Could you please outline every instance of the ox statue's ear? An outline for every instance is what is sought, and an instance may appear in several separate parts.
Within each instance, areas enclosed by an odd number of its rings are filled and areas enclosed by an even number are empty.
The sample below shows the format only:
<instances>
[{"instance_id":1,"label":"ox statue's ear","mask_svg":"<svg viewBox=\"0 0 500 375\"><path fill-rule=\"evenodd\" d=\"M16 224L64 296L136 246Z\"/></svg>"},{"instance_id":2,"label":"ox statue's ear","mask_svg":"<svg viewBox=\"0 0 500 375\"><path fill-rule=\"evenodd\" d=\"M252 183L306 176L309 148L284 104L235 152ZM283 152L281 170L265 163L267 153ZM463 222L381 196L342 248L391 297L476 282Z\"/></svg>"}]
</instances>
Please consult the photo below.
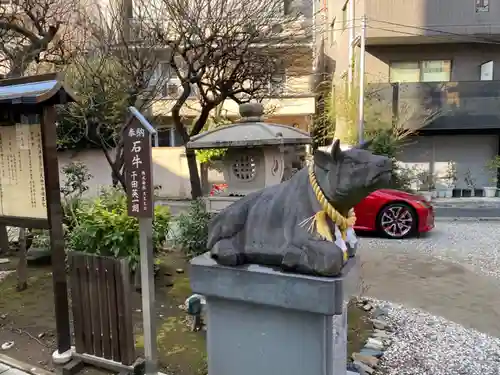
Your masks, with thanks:
<instances>
[{"instance_id":1,"label":"ox statue's ear","mask_svg":"<svg viewBox=\"0 0 500 375\"><path fill-rule=\"evenodd\" d=\"M373 141L373 139L366 141L362 143L359 145L358 146L359 149L362 149L367 150L369 148Z\"/></svg>"},{"instance_id":2,"label":"ox statue's ear","mask_svg":"<svg viewBox=\"0 0 500 375\"><path fill-rule=\"evenodd\" d=\"M340 140L338 139L336 139L332 145L331 150L331 155L333 159L335 162L341 160L342 155L342 151L340 148Z\"/></svg>"}]
</instances>

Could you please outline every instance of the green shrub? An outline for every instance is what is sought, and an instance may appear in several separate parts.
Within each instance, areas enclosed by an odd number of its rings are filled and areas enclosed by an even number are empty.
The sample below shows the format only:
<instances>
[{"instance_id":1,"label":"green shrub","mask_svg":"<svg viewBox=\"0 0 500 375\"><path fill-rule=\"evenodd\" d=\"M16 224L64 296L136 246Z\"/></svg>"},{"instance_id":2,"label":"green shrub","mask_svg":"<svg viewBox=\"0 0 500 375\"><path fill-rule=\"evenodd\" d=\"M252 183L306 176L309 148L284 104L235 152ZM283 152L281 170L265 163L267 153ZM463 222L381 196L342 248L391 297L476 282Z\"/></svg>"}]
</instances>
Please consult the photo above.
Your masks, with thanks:
<instances>
[{"instance_id":1,"label":"green shrub","mask_svg":"<svg viewBox=\"0 0 500 375\"><path fill-rule=\"evenodd\" d=\"M199 255L207 251L208 225L211 215L206 210L205 204L201 199L192 201L187 212L180 215L177 220L178 228L178 233L175 239L175 243L189 256L191 257Z\"/></svg>"},{"instance_id":2,"label":"green shrub","mask_svg":"<svg viewBox=\"0 0 500 375\"><path fill-rule=\"evenodd\" d=\"M77 208L76 215L76 225L68 234L68 242L70 250L119 258L126 257L134 270L140 260L139 239L139 227L137 218L128 216L126 195L116 189L104 190L97 199L87 201ZM164 243L170 219L170 213L168 207L160 206L155 208L155 217L153 227L153 245L156 252Z\"/></svg>"},{"instance_id":3,"label":"green shrub","mask_svg":"<svg viewBox=\"0 0 500 375\"><path fill-rule=\"evenodd\" d=\"M411 184L414 179L411 169L400 166L396 158L400 150L406 143L407 139L411 134L411 132L406 130L401 130L397 128L393 128L388 130L381 129L377 129L367 132L372 141L369 148L374 154L387 156L392 159L393 168L392 173L392 179L390 188L411 192Z\"/></svg>"}]
</instances>

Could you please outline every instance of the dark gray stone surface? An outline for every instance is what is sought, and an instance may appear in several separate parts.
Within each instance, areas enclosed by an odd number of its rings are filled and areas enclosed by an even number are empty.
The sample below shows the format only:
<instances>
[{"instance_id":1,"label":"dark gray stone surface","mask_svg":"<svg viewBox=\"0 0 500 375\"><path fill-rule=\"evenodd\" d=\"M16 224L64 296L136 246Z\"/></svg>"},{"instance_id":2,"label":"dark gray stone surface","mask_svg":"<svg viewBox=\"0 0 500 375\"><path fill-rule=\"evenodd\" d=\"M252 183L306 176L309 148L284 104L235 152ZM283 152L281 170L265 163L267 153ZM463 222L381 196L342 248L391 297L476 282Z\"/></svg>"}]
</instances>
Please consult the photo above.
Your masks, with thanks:
<instances>
[{"instance_id":1,"label":"dark gray stone surface","mask_svg":"<svg viewBox=\"0 0 500 375\"><path fill-rule=\"evenodd\" d=\"M309 183L309 170L304 168L287 181L248 195L220 212L210 223L208 240L207 244L212 256L218 263L228 266L236 266L248 263L279 267L284 270L298 273L325 276L336 276L340 274L344 263L342 250L333 243L323 240L299 224L315 215L321 208ZM392 163L387 157L375 155L364 149L356 147L342 152L338 140L332 147L331 153L316 151L314 155L314 169L319 186L332 205L345 217L349 210L374 190L384 187L390 182Z\"/></svg>"},{"instance_id":2,"label":"dark gray stone surface","mask_svg":"<svg viewBox=\"0 0 500 375\"><path fill-rule=\"evenodd\" d=\"M338 277L317 277L283 272L268 267L257 265L243 265L236 268L218 265L208 252L191 260L190 282L192 290L207 297L216 297L220 299L263 305L325 315L342 315L343 304L351 298L357 291L359 272L359 262L357 258L350 259Z\"/></svg>"}]
</instances>

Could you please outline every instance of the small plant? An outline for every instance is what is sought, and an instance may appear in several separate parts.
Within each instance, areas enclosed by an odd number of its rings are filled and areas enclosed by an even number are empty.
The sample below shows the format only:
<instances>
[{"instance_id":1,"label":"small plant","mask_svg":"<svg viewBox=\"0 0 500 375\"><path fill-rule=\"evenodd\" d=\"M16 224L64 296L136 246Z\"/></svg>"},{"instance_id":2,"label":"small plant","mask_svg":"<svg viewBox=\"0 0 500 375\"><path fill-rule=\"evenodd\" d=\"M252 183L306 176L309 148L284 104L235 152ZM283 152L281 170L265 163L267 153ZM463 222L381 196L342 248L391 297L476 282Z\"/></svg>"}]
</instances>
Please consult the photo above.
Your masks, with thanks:
<instances>
[{"instance_id":1,"label":"small plant","mask_svg":"<svg viewBox=\"0 0 500 375\"><path fill-rule=\"evenodd\" d=\"M86 165L80 162L73 162L63 167L63 172L65 176L64 182L62 188L61 186L61 191L64 197L72 196L76 196L81 197L89 188L87 183L93 176L89 173Z\"/></svg>"},{"instance_id":2,"label":"small plant","mask_svg":"<svg viewBox=\"0 0 500 375\"><path fill-rule=\"evenodd\" d=\"M33 239L32 238L31 248L35 248L39 249L48 250L50 249L50 236L48 231L46 230L32 229L30 235L31 235Z\"/></svg>"},{"instance_id":3,"label":"small plant","mask_svg":"<svg viewBox=\"0 0 500 375\"><path fill-rule=\"evenodd\" d=\"M98 198L90 201L86 201L77 208L76 213L77 220L73 229L67 233L70 250L119 258L127 258L133 271L140 261L139 238L139 227L137 219L128 215L127 208L127 200L124 193L116 189L109 189L101 192ZM154 210L153 233L153 244L155 252L162 247L166 237L170 220L170 212L167 206L157 206Z\"/></svg>"},{"instance_id":4,"label":"small plant","mask_svg":"<svg viewBox=\"0 0 500 375\"><path fill-rule=\"evenodd\" d=\"M486 168L490 170L492 174L492 176L490 180L496 187L498 180L498 171L500 168L500 156L497 155L496 157L486 163Z\"/></svg>"},{"instance_id":5,"label":"small plant","mask_svg":"<svg viewBox=\"0 0 500 375\"><path fill-rule=\"evenodd\" d=\"M419 172L418 171L417 176L419 190L424 191L430 191L435 189L436 180L436 176L429 171L425 170L423 170Z\"/></svg>"},{"instance_id":6,"label":"small plant","mask_svg":"<svg viewBox=\"0 0 500 375\"><path fill-rule=\"evenodd\" d=\"M453 188L456 186L457 180L457 174L456 165L453 161L448 161L446 172L444 178L446 182L447 187L449 188Z\"/></svg>"},{"instance_id":7,"label":"small plant","mask_svg":"<svg viewBox=\"0 0 500 375\"><path fill-rule=\"evenodd\" d=\"M68 230L72 230L76 226L78 222L76 214L77 209L81 206L83 194L89 189L87 183L93 176L89 173L86 165L80 162L73 162L63 167L63 172L65 176L63 184L61 188L61 192L63 196L62 207L64 215L63 222L67 227Z\"/></svg>"},{"instance_id":8,"label":"small plant","mask_svg":"<svg viewBox=\"0 0 500 375\"><path fill-rule=\"evenodd\" d=\"M412 193L414 192L414 185L416 182L418 186L418 180L417 176L418 170L414 167L408 167L400 164L396 162L397 168L393 169L393 185L396 189Z\"/></svg>"},{"instance_id":9,"label":"small plant","mask_svg":"<svg viewBox=\"0 0 500 375\"><path fill-rule=\"evenodd\" d=\"M189 209L186 213L182 213L177 220L178 228L178 234L175 239L175 243L190 257L202 254L207 251L208 225L212 215L207 211L204 202L200 199L191 202Z\"/></svg>"},{"instance_id":10,"label":"small plant","mask_svg":"<svg viewBox=\"0 0 500 375\"><path fill-rule=\"evenodd\" d=\"M470 169L468 169L465 174L464 177L464 181L466 185L470 190L475 190L476 180L477 179L473 178L472 173Z\"/></svg>"}]
</instances>

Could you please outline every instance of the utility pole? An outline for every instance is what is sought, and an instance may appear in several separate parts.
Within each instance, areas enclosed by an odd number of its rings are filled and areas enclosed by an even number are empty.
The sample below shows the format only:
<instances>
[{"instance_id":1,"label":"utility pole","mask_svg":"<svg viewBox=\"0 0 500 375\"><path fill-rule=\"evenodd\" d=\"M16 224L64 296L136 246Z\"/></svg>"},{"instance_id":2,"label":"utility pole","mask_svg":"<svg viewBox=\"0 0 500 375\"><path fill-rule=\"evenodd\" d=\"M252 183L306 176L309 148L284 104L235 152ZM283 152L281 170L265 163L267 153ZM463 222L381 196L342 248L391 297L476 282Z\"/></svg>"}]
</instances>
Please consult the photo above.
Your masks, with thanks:
<instances>
[{"instance_id":1,"label":"utility pole","mask_svg":"<svg viewBox=\"0 0 500 375\"><path fill-rule=\"evenodd\" d=\"M365 63L366 41L366 32L367 22L366 15L363 15L361 23L361 29L360 52L359 77L359 87L358 128L358 143L361 144L363 143L364 133L364 101L365 97L364 93L365 83Z\"/></svg>"},{"instance_id":2,"label":"utility pole","mask_svg":"<svg viewBox=\"0 0 500 375\"><path fill-rule=\"evenodd\" d=\"M348 72L347 76L348 86L347 84L348 90L348 97L351 98L353 82L353 68L354 52L354 48L353 44L355 37L355 0L349 0L348 5L347 14L349 21L347 25L348 27Z\"/></svg>"}]
</instances>

